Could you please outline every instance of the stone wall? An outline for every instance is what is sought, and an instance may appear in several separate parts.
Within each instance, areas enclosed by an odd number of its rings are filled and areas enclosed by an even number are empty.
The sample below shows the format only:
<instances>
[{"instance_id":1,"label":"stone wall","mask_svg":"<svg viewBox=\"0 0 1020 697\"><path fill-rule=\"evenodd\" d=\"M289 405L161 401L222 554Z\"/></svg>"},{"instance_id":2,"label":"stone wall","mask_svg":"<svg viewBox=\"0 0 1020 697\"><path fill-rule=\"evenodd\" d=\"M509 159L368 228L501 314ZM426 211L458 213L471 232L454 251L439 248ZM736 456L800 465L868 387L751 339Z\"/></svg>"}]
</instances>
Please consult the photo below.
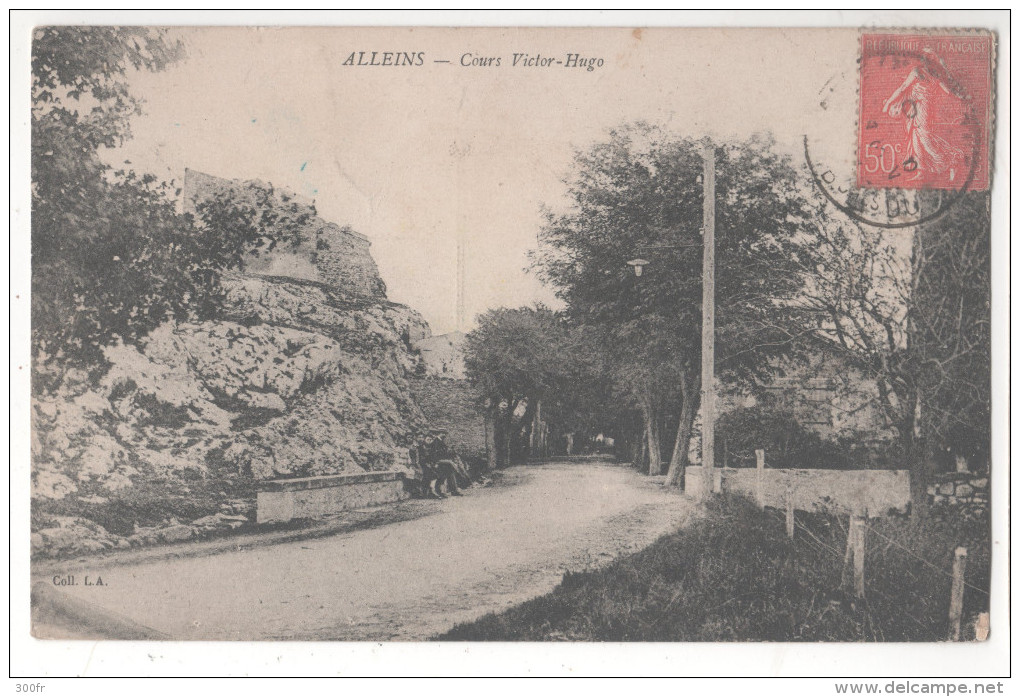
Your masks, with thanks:
<instances>
[{"instance_id":1,"label":"stone wall","mask_svg":"<svg viewBox=\"0 0 1020 697\"><path fill-rule=\"evenodd\" d=\"M315 231L315 262L321 281L351 296L384 297L386 292L385 285L381 278L376 264L370 253L370 242L367 237L346 226L341 227L329 222Z\"/></svg>"},{"instance_id":2,"label":"stone wall","mask_svg":"<svg viewBox=\"0 0 1020 697\"><path fill-rule=\"evenodd\" d=\"M347 226L340 226L319 217L313 201L282 188L273 188L275 202L281 210L310 216L295 242L278 245L272 252L248 255L243 261L245 273L321 282L350 298L385 298L385 284L380 278L377 266L370 253L370 240ZM183 189L183 210L197 215L197 204L221 193L232 193L240 202L255 203L254 187L271 187L263 182L222 179L188 168Z\"/></svg>"},{"instance_id":3,"label":"stone wall","mask_svg":"<svg viewBox=\"0 0 1020 697\"><path fill-rule=\"evenodd\" d=\"M987 515L990 501L989 478L986 474L977 474L963 472L938 475L935 482L928 489L929 499L934 509L945 509L959 512L964 515L976 517L983 517Z\"/></svg>"},{"instance_id":4,"label":"stone wall","mask_svg":"<svg viewBox=\"0 0 1020 697\"><path fill-rule=\"evenodd\" d=\"M294 204L299 212L315 215L316 211L313 200L282 188L273 188L271 184L253 180L247 181L217 177L197 170L186 168L183 190L183 205L185 212L195 214L198 203L217 194L230 193L237 197L239 201L254 204L256 199L251 185L272 188L279 203Z\"/></svg>"},{"instance_id":5,"label":"stone wall","mask_svg":"<svg viewBox=\"0 0 1020 697\"><path fill-rule=\"evenodd\" d=\"M433 427L446 429L448 433L446 441L463 458L476 463L486 461L485 426L484 417L479 407L476 393L467 381L428 377L424 379L408 380L418 406Z\"/></svg>"}]
</instances>

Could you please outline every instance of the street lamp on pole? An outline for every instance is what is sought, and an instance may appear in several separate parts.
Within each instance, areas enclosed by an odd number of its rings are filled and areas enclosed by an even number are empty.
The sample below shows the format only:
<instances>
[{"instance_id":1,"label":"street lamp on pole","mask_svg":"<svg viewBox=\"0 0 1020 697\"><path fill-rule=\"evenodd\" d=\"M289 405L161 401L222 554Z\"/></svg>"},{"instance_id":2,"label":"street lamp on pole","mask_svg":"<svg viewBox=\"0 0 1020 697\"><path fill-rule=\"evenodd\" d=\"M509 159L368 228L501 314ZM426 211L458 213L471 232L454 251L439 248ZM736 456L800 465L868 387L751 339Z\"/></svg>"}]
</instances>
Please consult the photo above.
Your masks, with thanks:
<instances>
[{"instance_id":1,"label":"street lamp on pole","mask_svg":"<svg viewBox=\"0 0 1020 697\"><path fill-rule=\"evenodd\" d=\"M630 260L626 263L631 266L632 266L636 277L641 277L643 272L644 267L650 264L648 260L638 258Z\"/></svg>"},{"instance_id":2,"label":"street lamp on pole","mask_svg":"<svg viewBox=\"0 0 1020 697\"><path fill-rule=\"evenodd\" d=\"M704 478L703 492L720 489L714 475L715 380L714 367L715 326L715 151L707 137L702 143L703 174L698 176L698 181L703 187L703 224L701 231L703 239L701 244L682 244L646 246L638 249L672 249L686 247L703 247L702 346L701 376L702 390L702 466ZM640 257L626 262L634 268L635 276L640 277L650 262ZM671 472L666 485L678 485L679 472Z\"/></svg>"}]
</instances>

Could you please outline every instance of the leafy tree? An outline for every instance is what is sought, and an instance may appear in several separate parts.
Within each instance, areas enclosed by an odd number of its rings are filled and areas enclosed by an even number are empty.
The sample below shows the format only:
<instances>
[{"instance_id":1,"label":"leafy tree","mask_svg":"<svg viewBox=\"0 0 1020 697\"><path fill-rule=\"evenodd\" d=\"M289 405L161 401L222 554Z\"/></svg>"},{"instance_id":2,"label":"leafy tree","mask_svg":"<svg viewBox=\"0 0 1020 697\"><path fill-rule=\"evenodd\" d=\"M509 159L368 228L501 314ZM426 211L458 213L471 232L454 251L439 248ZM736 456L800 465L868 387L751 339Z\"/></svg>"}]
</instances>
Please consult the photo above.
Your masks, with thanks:
<instances>
[{"instance_id":1,"label":"leafy tree","mask_svg":"<svg viewBox=\"0 0 1020 697\"><path fill-rule=\"evenodd\" d=\"M296 243L312 212L269 187L251 183L243 192L222 191L197 204L198 220L179 213L173 199L180 191L153 176L111 167L100 157L102 150L116 147L130 136L130 118L142 111L140 101L129 92L130 71L163 69L183 55L182 45L155 28L47 27L37 30L33 46L32 163L32 335L38 388L62 375L62 366L102 364L102 347L116 341L135 342L166 320L216 316L222 309L221 271L242 265L246 255L272 250L279 243Z\"/></svg>"},{"instance_id":2,"label":"leafy tree","mask_svg":"<svg viewBox=\"0 0 1020 697\"><path fill-rule=\"evenodd\" d=\"M562 364L558 367L559 379L555 389L547 390L542 398L541 419L548 428L552 438L557 439L557 451L561 443L565 453L568 433L577 448L601 433L611 436L620 436L620 413L629 411L628 407L621 408L613 377L598 333L589 327L568 325L565 337L567 342L562 351Z\"/></svg>"},{"instance_id":3,"label":"leafy tree","mask_svg":"<svg viewBox=\"0 0 1020 697\"><path fill-rule=\"evenodd\" d=\"M936 449L949 449L979 465L987 463L990 456L991 382L991 337L990 200L987 192L968 193L961 205L950 210L944 218L925 226L917 233L912 256L913 301L909 307L909 348L913 358L912 367L921 404L921 444L930 452Z\"/></svg>"},{"instance_id":4,"label":"leafy tree","mask_svg":"<svg viewBox=\"0 0 1020 697\"><path fill-rule=\"evenodd\" d=\"M184 312L192 299L203 294L203 279L187 275L188 254L181 254L180 236L190 233L169 198L169 187L150 175L140 176L125 170L115 171L100 159L100 150L117 146L130 136L129 117L140 112L140 103L128 91L127 78L130 70L161 70L181 56L181 45L155 29L95 27L45 27L36 31L33 46L32 160L33 350L40 361L58 359L89 364L100 360L101 346L117 338L133 341L167 318Z\"/></svg>"},{"instance_id":5,"label":"leafy tree","mask_svg":"<svg viewBox=\"0 0 1020 697\"><path fill-rule=\"evenodd\" d=\"M661 473L661 427L666 411L678 415L670 463L670 482L682 480L694 418L700 405L701 279L702 163L699 144L641 124L611 131L608 139L576 155L574 171L566 183L570 208L565 214L548 213L534 263L542 278L554 286L573 322L600 328L618 380L641 410L652 473ZM777 154L769 137L755 137L745 141L716 145L717 373L721 379L753 385L771 375L774 357L795 353L802 335L802 309L784 300L796 295L802 282L792 267L797 238L804 230L807 211L798 176L788 157ZM643 255L653 261L641 278L635 278L625 261Z\"/></svg>"},{"instance_id":6,"label":"leafy tree","mask_svg":"<svg viewBox=\"0 0 1020 697\"><path fill-rule=\"evenodd\" d=\"M530 422L533 411L546 395L556 391L570 376L571 332L561 317L546 307L512 309L504 308L489 311L479 317L478 327L467 335L465 342L465 366L468 378L486 401L488 416L494 428L497 467L509 464L520 443L522 428Z\"/></svg>"},{"instance_id":7,"label":"leafy tree","mask_svg":"<svg viewBox=\"0 0 1020 697\"><path fill-rule=\"evenodd\" d=\"M202 239L201 248L208 266L216 269L243 268L247 257L271 252L280 246L293 248L299 245L315 212L311 206L301 204L288 194L258 182L246 182L242 188L229 187L213 192L195 204L199 226L214 233Z\"/></svg>"},{"instance_id":8,"label":"leafy tree","mask_svg":"<svg viewBox=\"0 0 1020 697\"><path fill-rule=\"evenodd\" d=\"M652 312L620 323L615 329L602 332L605 348L617 389L616 394L624 406L636 409L640 415L641 433L649 474L661 475L663 466L669 461L664 434L667 413L674 410L673 405L682 400L683 390L697 390L690 382L698 372L697 357L692 359L688 353L683 334L676 322ZM692 423L698 402L687 400ZM680 443L674 443L674 450L687 447ZM684 424L683 417L679 417L678 425Z\"/></svg>"}]
</instances>

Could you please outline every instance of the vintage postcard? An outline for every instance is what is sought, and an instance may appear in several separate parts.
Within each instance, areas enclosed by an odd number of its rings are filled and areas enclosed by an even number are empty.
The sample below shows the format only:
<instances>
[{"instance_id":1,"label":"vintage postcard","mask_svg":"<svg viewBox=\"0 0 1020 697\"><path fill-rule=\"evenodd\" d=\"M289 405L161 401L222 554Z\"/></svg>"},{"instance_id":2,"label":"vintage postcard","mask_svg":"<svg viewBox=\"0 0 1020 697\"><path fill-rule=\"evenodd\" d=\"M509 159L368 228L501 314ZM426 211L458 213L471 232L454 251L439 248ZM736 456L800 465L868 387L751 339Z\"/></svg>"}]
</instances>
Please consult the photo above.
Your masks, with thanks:
<instances>
[{"instance_id":1,"label":"vintage postcard","mask_svg":"<svg viewBox=\"0 0 1020 697\"><path fill-rule=\"evenodd\" d=\"M30 156L30 359L30 600L31 640L37 652L69 640L397 642L920 642L940 651L1009 633L1003 608L1007 534L1004 436L992 384L1005 381L1009 364L991 362L1003 315L993 315L993 259L1009 242L993 235L993 191L1008 184L995 158L998 33L988 28L853 28L171 26L43 23L31 29Z\"/></svg>"}]
</instances>

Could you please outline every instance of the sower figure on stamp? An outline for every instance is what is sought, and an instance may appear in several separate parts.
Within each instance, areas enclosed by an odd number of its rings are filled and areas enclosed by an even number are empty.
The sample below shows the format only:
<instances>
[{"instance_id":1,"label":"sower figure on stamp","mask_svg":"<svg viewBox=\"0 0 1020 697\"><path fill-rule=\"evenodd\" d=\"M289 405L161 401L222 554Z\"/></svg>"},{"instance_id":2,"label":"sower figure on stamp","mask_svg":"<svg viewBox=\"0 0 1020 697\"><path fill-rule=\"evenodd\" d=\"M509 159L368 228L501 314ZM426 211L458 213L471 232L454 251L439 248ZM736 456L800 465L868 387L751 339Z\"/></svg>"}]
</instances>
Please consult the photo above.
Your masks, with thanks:
<instances>
[{"instance_id":1,"label":"sower figure on stamp","mask_svg":"<svg viewBox=\"0 0 1020 697\"><path fill-rule=\"evenodd\" d=\"M956 179L965 156L964 150L936 132L936 124L962 122L966 115L964 106L970 99L950 73L945 63L929 47L923 50L925 62L912 69L902 83L883 104L883 111L893 117L904 116L907 132L907 162L911 162L916 171L913 179L921 179L925 174L948 172L951 183Z\"/></svg>"},{"instance_id":2,"label":"sower figure on stamp","mask_svg":"<svg viewBox=\"0 0 1020 697\"><path fill-rule=\"evenodd\" d=\"M436 474L435 494L442 499L446 496L441 491L445 482L448 494L455 496L461 496L457 482L457 465L455 461L456 455L449 449L444 440L444 432L437 431L430 435L431 443L428 438L426 447L429 454L429 460L435 468Z\"/></svg>"}]
</instances>

